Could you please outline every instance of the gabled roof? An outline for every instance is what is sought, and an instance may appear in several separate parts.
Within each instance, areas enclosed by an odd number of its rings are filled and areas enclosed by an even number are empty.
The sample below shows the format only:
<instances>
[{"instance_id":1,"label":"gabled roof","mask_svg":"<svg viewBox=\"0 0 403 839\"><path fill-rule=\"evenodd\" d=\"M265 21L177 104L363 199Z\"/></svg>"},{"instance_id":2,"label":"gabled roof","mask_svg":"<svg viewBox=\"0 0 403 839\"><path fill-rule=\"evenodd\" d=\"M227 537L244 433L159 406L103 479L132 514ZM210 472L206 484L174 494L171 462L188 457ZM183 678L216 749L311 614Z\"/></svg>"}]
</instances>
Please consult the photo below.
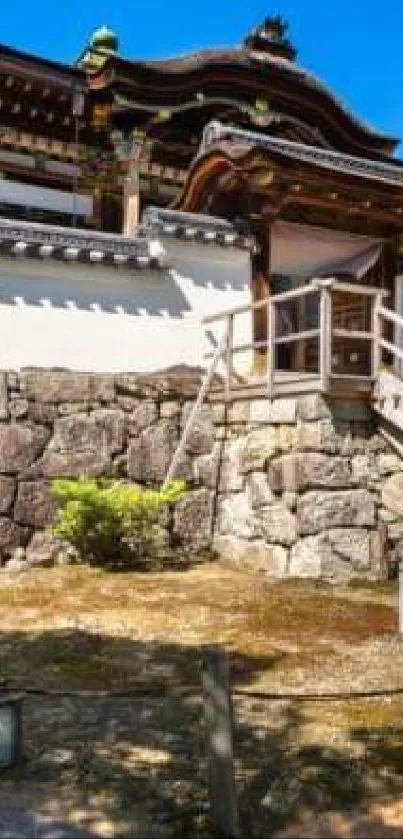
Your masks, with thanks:
<instances>
[{"instance_id":1,"label":"gabled roof","mask_svg":"<svg viewBox=\"0 0 403 839\"><path fill-rule=\"evenodd\" d=\"M220 143L241 143L253 148L276 153L292 159L317 166L332 171L373 180L396 186L403 187L403 161L387 162L349 155L335 151L258 133L220 124L219 122L214 122L206 127L199 154L205 153L212 147Z\"/></svg>"},{"instance_id":2,"label":"gabled roof","mask_svg":"<svg viewBox=\"0 0 403 839\"><path fill-rule=\"evenodd\" d=\"M374 155L390 155L397 146L399 139L376 129L358 117L314 74L287 58L266 52L258 52L243 46L238 48L203 50L178 57L159 60L129 60L116 55L105 58L102 68L92 74L89 83L94 89L111 86L112 90L129 92L138 102L152 101L168 107L180 94L182 102L187 96L192 97L213 79L215 90L221 86L226 90L233 84L238 100L243 89L249 95L273 97L280 96L292 106L314 110L318 117L339 124L339 128L345 135L351 135L351 142Z\"/></svg>"}]
</instances>

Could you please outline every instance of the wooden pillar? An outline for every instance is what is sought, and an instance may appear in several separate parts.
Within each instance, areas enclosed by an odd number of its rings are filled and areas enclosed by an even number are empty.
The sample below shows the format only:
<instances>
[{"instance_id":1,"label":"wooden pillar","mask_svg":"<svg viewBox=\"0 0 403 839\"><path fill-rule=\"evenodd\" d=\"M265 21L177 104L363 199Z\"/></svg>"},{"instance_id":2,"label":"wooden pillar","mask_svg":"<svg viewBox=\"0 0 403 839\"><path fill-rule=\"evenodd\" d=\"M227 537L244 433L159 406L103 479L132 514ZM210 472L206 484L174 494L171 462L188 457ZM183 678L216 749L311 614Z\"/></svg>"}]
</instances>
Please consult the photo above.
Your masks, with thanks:
<instances>
[{"instance_id":1,"label":"wooden pillar","mask_svg":"<svg viewBox=\"0 0 403 839\"><path fill-rule=\"evenodd\" d=\"M124 179L123 200L123 229L122 231L124 235L133 235L136 231L139 225L140 219L140 198L139 181L137 177L128 177Z\"/></svg>"},{"instance_id":2,"label":"wooden pillar","mask_svg":"<svg viewBox=\"0 0 403 839\"><path fill-rule=\"evenodd\" d=\"M270 251L271 229L270 221L268 220L255 232L256 240L256 252L251 255L251 294L252 302L256 302L267 298L270 294ZM268 331L267 314L267 307L263 307L252 312L252 333L254 342L267 340ZM253 373L262 374L266 373L266 365L267 347L255 349L253 355Z\"/></svg>"}]
</instances>

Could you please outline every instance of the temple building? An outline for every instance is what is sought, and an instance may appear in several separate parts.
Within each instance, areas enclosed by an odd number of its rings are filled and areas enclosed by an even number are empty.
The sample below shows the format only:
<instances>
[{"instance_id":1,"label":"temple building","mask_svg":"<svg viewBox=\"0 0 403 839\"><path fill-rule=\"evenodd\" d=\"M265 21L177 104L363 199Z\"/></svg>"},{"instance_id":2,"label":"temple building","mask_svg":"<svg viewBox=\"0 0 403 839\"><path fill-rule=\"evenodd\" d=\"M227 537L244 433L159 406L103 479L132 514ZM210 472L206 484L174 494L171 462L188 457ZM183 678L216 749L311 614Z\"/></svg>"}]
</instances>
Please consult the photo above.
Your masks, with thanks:
<instances>
[{"instance_id":1,"label":"temple building","mask_svg":"<svg viewBox=\"0 0 403 839\"><path fill-rule=\"evenodd\" d=\"M300 288L313 278L334 277L384 290L391 308L403 312L403 292L399 272L400 238L403 227L403 163L394 156L398 139L375 130L356 117L320 80L299 65L283 19L270 16L233 49L211 49L167 60L145 61L121 57L117 35L106 27L96 30L74 65L61 64L0 46L0 328L5 342L1 366L61 366L75 369L152 370L183 363L203 367L204 350L221 339L218 325L202 330L200 320L223 309L255 304L239 321L239 341L254 344L252 365L255 372L266 365L269 328L267 308L258 305L272 296ZM277 348L277 363L287 371L296 365L308 372L317 365L319 349L310 335L318 311L309 302L284 306L278 328L288 334L307 333L306 339ZM368 374L368 349L364 342L340 336L333 349L333 364L340 374ZM340 292L333 300L333 320L340 330L364 328L369 316L364 299Z\"/></svg>"}]
</instances>

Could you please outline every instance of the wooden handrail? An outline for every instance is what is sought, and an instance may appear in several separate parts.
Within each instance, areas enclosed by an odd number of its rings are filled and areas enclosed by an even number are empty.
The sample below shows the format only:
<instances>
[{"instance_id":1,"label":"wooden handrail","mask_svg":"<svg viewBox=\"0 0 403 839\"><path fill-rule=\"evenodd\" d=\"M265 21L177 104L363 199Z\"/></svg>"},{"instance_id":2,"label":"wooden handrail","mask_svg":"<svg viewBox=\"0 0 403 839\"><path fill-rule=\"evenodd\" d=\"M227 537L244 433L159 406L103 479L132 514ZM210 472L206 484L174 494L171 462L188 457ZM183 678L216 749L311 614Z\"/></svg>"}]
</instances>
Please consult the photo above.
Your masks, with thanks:
<instances>
[{"instance_id":1,"label":"wooden handrail","mask_svg":"<svg viewBox=\"0 0 403 839\"><path fill-rule=\"evenodd\" d=\"M390 352L391 354L396 355L399 359L403 360L403 350L398 347L394 344L391 343L384 339L381 339L379 342L381 347L386 350Z\"/></svg>"},{"instance_id":2,"label":"wooden handrail","mask_svg":"<svg viewBox=\"0 0 403 839\"><path fill-rule=\"evenodd\" d=\"M362 331L358 330L351 330L339 328L332 328L332 336L339 338L344 338L356 340L366 340L371 341L375 338L373 332Z\"/></svg>"},{"instance_id":3,"label":"wooden handrail","mask_svg":"<svg viewBox=\"0 0 403 839\"><path fill-rule=\"evenodd\" d=\"M306 295L319 292L323 288L327 288L330 293L336 291L372 297L385 297L389 295L389 291L372 286L342 282L332 278L323 279L317 278L313 278L310 283L288 291L273 295L268 298L239 306L229 310L224 310L214 315L209 315L202 318L201 323L208 324L225 319L231 315L236 315L259 309L269 305L269 300L273 305L306 296ZM388 310L380 306L380 311L388 313Z\"/></svg>"},{"instance_id":4,"label":"wooden handrail","mask_svg":"<svg viewBox=\"0 0 403 839\"><path fill-rule=\"evenodd\" d=\"M377 309L378 314L386 320L388 320L394 323L403 329L403 317L392 311L380 305Z\"/></svg>"}]
</instances>

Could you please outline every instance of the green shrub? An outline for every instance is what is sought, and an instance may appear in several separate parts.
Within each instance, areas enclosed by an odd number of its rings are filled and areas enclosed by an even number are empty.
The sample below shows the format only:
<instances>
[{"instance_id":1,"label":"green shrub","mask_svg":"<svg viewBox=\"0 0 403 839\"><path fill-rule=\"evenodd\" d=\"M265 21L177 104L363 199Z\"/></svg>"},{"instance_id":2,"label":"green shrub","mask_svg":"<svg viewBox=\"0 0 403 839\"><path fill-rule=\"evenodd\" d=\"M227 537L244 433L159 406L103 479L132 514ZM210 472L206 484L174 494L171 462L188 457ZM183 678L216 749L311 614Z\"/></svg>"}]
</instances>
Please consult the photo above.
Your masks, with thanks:
<instances>
[{"instance_id":1,"label":"green shrub","mask_svg":"<svg viewBox=\"0 0 403 839\"><path fill-rule=\"evenodd\" d=\"M166 489L146 489L122 481L103 479L78 478L73 480L55 480L51 486L58 508L53 531L55 535L71 543L79 552L82 557L90 562L111 567L134 567L159 556L163 540L163 530L161 523L163 509L179 500L187 490L183 481L175 481Z\"/></svg>"}]
</instances>

